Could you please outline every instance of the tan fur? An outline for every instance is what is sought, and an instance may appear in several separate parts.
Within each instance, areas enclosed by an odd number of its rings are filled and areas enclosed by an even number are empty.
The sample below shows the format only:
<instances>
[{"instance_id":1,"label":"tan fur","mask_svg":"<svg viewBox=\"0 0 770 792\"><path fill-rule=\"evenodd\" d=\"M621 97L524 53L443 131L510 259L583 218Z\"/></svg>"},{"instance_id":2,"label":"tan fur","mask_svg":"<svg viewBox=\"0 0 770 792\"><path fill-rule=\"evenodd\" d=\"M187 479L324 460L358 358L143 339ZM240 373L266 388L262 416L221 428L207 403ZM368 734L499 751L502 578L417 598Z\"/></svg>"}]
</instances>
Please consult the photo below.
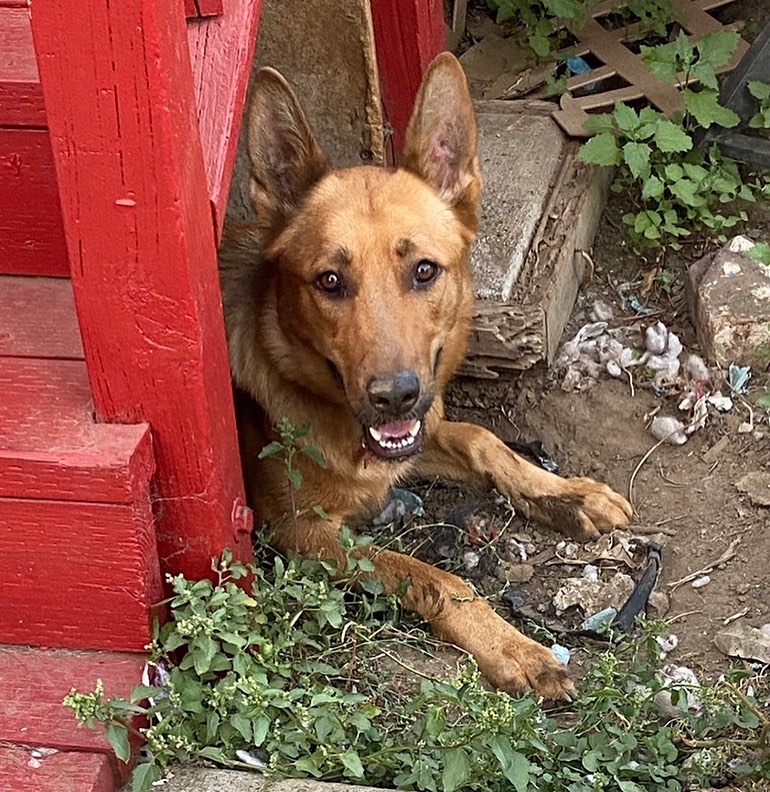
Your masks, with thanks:
<instances>
[{"instance_id":1,"label":"tan fur","mask_svg":"<svg viewBox=\"0 0 770 792\"><path fill-rule=\"evenodd\" d=\"M629 521L632 509L622 497L590 479L562 479L537 468L509 451L502 442L481 427L445 421L441 394L464 356L474 301L468 253L477 227L481 183L476 154L476 121L462 70L452 55L443 54L428 67L408 130L404 167L396 170L361 167L331 172L296 99L280 74L264 69L256 77L248 127L253 203L260 221L253 227L228 228L220 257L223 294L246 486L259 523L268 525L273 543L283 551L342 558L336 534L342 521L381 504L390 487L410 473L466 479L504 493L520 511L577 539L588 539ZM561 698L573 689L564 667L543 647L519 633L454 576L397 553L373 549L374 573L390 593L409 578L404 604L428 620L437 634L474 654L484 675L504 690L517 691L529 685L548 698ZM426 441L422 452L397 461L371 456L362 447L362 427L380 420L367 391L373 377L403 370L414 372L420 380L420 400L408 417L422 417ZM280 418L311 427L308 441L322 451L329 466L325 470L299 455L305 483L296 495L300 511L321 504L333 518L331 523L304 515L297 521L280 519L291 511L288 483L278 460L257 461L259 450L276 436L272 428ZM351 286L343 298L331 298L316 286L319 274L338 271ZM421 260L439 261L443 270L429 288L415 288L412 272Z\"/></svg>"}]
</instances>

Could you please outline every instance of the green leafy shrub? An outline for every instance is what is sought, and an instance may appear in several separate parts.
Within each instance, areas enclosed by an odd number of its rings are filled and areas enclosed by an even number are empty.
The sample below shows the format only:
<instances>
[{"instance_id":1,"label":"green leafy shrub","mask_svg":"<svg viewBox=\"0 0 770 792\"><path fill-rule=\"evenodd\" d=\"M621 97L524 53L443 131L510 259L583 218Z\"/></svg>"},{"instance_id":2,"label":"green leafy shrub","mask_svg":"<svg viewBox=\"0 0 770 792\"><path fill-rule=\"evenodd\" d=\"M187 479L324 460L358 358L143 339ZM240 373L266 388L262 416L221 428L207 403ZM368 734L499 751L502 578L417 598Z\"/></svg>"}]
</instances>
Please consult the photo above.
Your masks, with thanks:
<instances>
[{"instance_id":1,"label":"green leafy shrub","mask_svg":"<svg viewBox=\"0 0 770 792\"><path fill-rule=\"evenodd\" d=\"M549 716L532 697L515 698L483 688L475 663L468 658L455 678L445 681L424 678L416 689L386 683L381 658L397 658L405 643L416 645L416 634L398 626L396 599L383 599L371 585L369 594L354 595L330 584L329 568L317 561L276 559L252 571L253 584L249 593L236 584L248 571L227 559L216 565L217 581L191 581L175 576L170 621L156 631L150 661L169 670L161 686L136 688L131 701L105 700L99 684L93 693L72 692L65 701L84 722L107 721L108 736L120 758L128 758L128 717L138 711L147 715L145 761L134 771L133 790L143 792L170 764L203 759L229 767L247 767L236 752L243 751L262 760L267 775L355 781L401 788L450 792L461 789L503 792L509 790L621 790L631 792L683 791L687 778L716 773L740 757L749 776L770 772L767 722L756 699L769 694L766 680L747 694L730 681L696 691L705 709L668 724L661 719L654 697L662 686L652 659L654 631L641 641L599 654L581 685L583 692L575 706ZM687 685L672 686L674 702L686 693Z\"/></svg>"},{"instance_id":2,"label":"green leafy shrub","mask_svg":"<svg viewBox=\"0 0 770 792\"><path fill-rule=\"evenodd\" d=\"M586 163L618 167L613 189L628 196L635 208L622 218L636 247L667 245L678 247L681 239L699 228L719 232L747 219L745 212L729 208L736 200L755 201L765 188L761 181L745 182L736 163L720 154L716 145L707 151L696 148L694 141L697 130L717 124L723 127L734 127L740 120L737 114L719 104L716 70L729 61L737 45L738 35L728 31L716 31L693 45L683 33L672 43L655 47L642 47L644 61L653 73L665 80L672 80L678 75L698 77L700 88L682 87L686 113L670 119L655 109L646 107L638 111L620 102L612 112L591 117L590 129L598 133L581 147L579 157Z\"/></svg>"}]
</instances>

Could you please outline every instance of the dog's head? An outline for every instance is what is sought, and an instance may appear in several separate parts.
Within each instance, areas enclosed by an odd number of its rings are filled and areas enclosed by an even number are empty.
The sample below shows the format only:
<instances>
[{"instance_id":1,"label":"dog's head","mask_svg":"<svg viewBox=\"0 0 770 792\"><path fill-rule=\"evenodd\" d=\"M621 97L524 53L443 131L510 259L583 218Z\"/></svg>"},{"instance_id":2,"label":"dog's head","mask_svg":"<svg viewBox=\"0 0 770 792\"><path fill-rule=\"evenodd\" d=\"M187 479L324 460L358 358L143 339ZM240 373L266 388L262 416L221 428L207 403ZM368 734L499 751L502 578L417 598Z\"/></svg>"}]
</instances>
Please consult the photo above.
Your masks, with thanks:
<instances>
[{"instance_id":1,"label":"dog's head","mask_svg":"<svg viewBox=\"0 0 770 792\"><path fill-rule=\"evenodd\" d=\"M445 53L434 60L425 74L407 132L403 167L396 170L363 166L332 172L292 91L279 73L265 68L256 75L248 125L248 145L251 164L251 193L268 266L275 267L276 300L282 340L275 342L284 372L311 386L316 393L350 408L362 427L364 442L371 453L381 458L400 459L415 453L422 445L424 416L464 356L473 301L468 252L477 228L481 180L477 163L475 118L463 71L455 58Z\"/></svg>"}]
</instances>

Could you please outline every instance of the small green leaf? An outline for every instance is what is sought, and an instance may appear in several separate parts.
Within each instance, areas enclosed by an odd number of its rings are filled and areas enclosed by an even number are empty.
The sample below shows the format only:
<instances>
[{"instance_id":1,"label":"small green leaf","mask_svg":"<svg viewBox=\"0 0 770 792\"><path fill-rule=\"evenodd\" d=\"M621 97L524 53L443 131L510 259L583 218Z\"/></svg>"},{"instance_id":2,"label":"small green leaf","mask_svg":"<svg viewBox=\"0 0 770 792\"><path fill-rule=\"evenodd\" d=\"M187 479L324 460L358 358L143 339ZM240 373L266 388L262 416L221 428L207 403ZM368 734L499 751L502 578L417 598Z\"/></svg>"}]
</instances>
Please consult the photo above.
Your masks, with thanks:
<instances>
[{"instance_id":1,"label":"small green leaf","mask_svg":"<svg viewBox=\"0 0 770 792\"><path fill-rule=\"evenodd\" d=\"M321 505L317 505L312 508L312 511L324 521L331 521L332 519L331 517Z\"/></svg>"},{"instance_id":2,"label":"small green leaf","mask_svg":"<svg viewBox=\"0 0 770 792\"><path fill-rule=\"evenodd\" d=\"M117 758L124 763L128 763L131 757L131 751L127 729L123 724L109 723L106 727L106 737L112 748Z\"/></svg>"},{"instance_id":3,"label":"small green leaf","mask_svg":"<svg viewBox=\"0 0 770 792\"><path fill-rule=\"evenodd\" d=\"M471 764L468 756L465 750L460 747L446 750L444 757L444 765L442 775L442 783L444 792L453 792L457 789L462 788L470 774Z\"/></svg>"},{"instance_id":4,"label":"small green leaf","mask_svg":"<svg viewBox=\"0 0 770 792\"><path fill-rule=\"evenodd\" d=\"M601 133L590 139L580 147L578 156L581 161L591 164L606 166L612 166L617 165L621 162L622 154L616 143L614 136L609 133Z\"/></svg>"},{"instance_id":5,"label":"small green leaf","mask_svg":"<svg viewBox=\"0 0 770 792\"><path fill-rule=\"evenodd\" d=\"M303 476L300 470L296 468L290 468L286 470L286 475L292 485L296 489L300 489L302 485L303 481Z\"/></svg>"},{"instance_id":6,"label":"small green leaf","mask_svg":"<svg viewBox=\"0 0 770 792\"><path fill-rule=\"evenodd\" d=\"M682 128L678 126L668 119L660 120L654 136L654 140L659 149L664 152L681 152L691 150L693 145L691 138L686 134Z\"/></svg>"},{"instance_id":7,"label":"small green leaf","mask_svg":"<svg viewBox=\"0 0 770 792\"><path fill-rule=\"evenodd\" d=\"M766 83L761 81L751 80L747 84L748 90L753 97L761 101L765 101L770 100L770 83Z\"/></svg>"},{"instance_id":8,"label":"small green leaf","mask_svg":"<svg viewBox=\"0 0 770 792\"><path fill-rule=\"evenodd\" d=\"M740 37L737 32L724 29L720 29L702 37L695 45L698 55L697 65L699 70L707 66L713 72L727 64L737 47ZM698 72L698 76L702 79L702 75Z\"/></svg>"},{"instance_id":9,"label":"small green leaf","mask_svg":"<svg viewBox=\"0 0 770 792\"><path fill-rule=\"evenodd\" d=\"M709 89L703 89L697 92L685 88L683 94L686 108L703 128L709 128L713 123L725 128L735 127L740 121L738 114L719 104L717 91Z\"/></svg>"},{"instance_id":10,"label":"small green leaf","mask_svg":"<svg viewBox=\"0 0 770 792\"><path fill-rule=\"evenodd\" d=\"M318 464L321 468L326 469L328 464L322 452L314 446L306 444L301 447L301 452Z\"/></svg>"},{"instance_id":11,"label":"small green leaf","mask_svg":"<svg viewBox=\"0 0 770 792\"><path fill-rule=\"evenodd\" d=\"M603 114L590 115L584 124L586 131L593 133L614 132L615 126L612 113L601 113Z\"/></svg>"},{"instance_id":12,"label":"small green leaf","mask_svg":"<svg viewBox=\"0 0 770 792\"><path fill-rule=\"evenodd\" d=\"M642 191L642 199L651 199L658 198L664 193L664 186L662 181L656 176L652 176L645 180Z\"/></svg>"},{"instance_id":13,"label":"small green leaf","mask_svg":"<svg viewBox=\"0 0 770 792\"><path fill-rule=\"evenodd\" d=\"M358 754L353 748L350 748L340 755L340 759L350 776L359 779L364 777L364 769Z\"/></svg>"},{"instance_id":14,"label":"small green leaf","mask_svg":"<svg viewBox=\"0 0 770 792\"><path fill-rule=\"evenodd\" d=\"M623 158L634 178L640 178L645 176L649 171L649 165L652 149L648 144L630 141L623 146Z\"/></svg>"},{"instance_id":15,"label":"small green leaf","mask_svg":"<svg viewBox=\"0 0 770 792\"><path fill-rule=\"evenodd\" d=\"M770 266L770 244L763 241L755 244L747 253L748 257L761 263Z\"/></svg>"},{"instance_id":16,"label":"small green leaf","mask_svg":"<svg viewBox=\"0 0 770 792\"><path fill-rule=\"evenodd\" d=\"M252 723L250 719L239 713L234 713L229 720L230 724L236 729L247 743L252 741Z\"/></svg>"},{"instance_id":17,"label":"small green leaf","mask_svg":"<svg viewBox=\"0 0 770 792\"><path fill-rule=\"evenodd\" d=\"M131 777L131 792L147 792L151 789L153 782L160 780L160 769L153 763L143 763L137 765L133 771Z\"/></svg>"},{"instance_id":18,"label":"small green leaf","mask_svg":"<svg viewBox=\"0 0 770 792\"><path fill-rule=\"evenodd\" d=\"M284 447L279 441L274 441L262 448L258 455L258 458L261 459L268 457L275 456L279 454L283 451Z\"/></svg>"},{"instance_id":19,"label":"small green leaf","mask_svg":"<svg viewBox=\"0 0 770 792\"><path fill-rule=\"evenodd\" d=\"M639 123L639 118L633 108L623 103L617 103L613 111L613 116L618 128L624 132L629 132L635 129Z\"/></svg>"}]
</instances>

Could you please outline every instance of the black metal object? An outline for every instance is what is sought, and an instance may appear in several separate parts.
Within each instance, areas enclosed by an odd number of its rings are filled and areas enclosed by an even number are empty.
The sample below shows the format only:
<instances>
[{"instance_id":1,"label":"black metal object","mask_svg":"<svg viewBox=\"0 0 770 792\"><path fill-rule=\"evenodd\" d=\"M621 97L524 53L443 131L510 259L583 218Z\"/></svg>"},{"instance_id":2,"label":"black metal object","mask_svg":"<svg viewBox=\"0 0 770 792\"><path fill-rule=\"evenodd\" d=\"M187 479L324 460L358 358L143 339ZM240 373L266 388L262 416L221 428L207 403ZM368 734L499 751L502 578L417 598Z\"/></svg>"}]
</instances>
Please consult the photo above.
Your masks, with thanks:
<instances>
[{"instance_id":1,"label":"black metal object","mask_svg":"<svg viewBox=\"0 0 770 792\"><path fill-rule=\"evenodd\" d=\"M706 130L699 142L701 146L710 146L713 142L718 145L723 154L738 161L770 169L770 139L744 133L751 118L758 111L757 100L748 92L747 81L754 80L770 83L770 21L769 21L736 67L727 78L720 92L720 103L738 114L741 119L740 125L733 129L725 129L715 125Z\"/></svg>"}]
</instances>

